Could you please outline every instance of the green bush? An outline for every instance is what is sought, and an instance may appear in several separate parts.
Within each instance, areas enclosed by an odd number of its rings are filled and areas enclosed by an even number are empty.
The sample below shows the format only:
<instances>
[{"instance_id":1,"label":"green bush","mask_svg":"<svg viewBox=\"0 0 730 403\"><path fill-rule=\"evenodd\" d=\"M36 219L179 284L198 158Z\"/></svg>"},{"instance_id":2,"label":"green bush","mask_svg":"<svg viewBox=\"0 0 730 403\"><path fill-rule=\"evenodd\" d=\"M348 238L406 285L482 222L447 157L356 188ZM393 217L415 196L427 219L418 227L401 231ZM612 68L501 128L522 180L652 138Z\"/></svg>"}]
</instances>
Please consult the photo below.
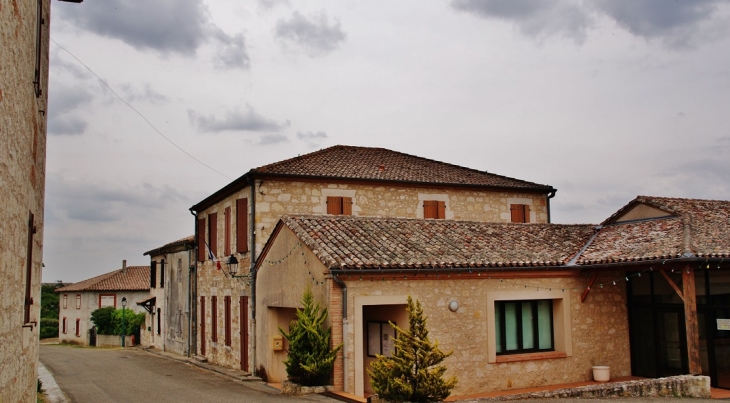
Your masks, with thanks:
<instances>
[{"instance_id":1,"label":"green bush","mask_svg":"<svg viewBox=\"0 0 730 403\"><path fill-rule=\"evenodd\" d=\"M323 325L328 315L327 310L321 308L319 303L314 304L312 292L309 288L304 292L302 299L303 310L296 309L297 320L291 322L289 334L279 327L280 331L289 343L289 349L287 359L284 363L286 367L289 380L295 383L306 386L321 386L329 383L336 355L342 345L330 349L331 328L324 329Z\"/></svg>"},{"instance_id":2,"label":"green bush","mask_svg":"<svg viewBox=\"0 0 730 403\"><path fill-rule=\"evenodd\" d=\"M130 335L134 334L135 329L143 325L145 321L145 313L136 313L130 309L124 309L124 315L122 309L116 309L110 306L97 309L91 313L91 319L95 326L97 334L112 335L118 335L122 334L122 317L124 316L124 322L126 329L125 334Z\"/></svg>"},{"instance_id":3,"label":"green bush","mask_svg":"<svg viewBox=\"0 0 730 403\"><path fill-rule=\"evenodd\" d=\"M425 317L419 301L414 302L409 295L407 309L409 320L409 330L405 331L392 324L398 334L394 342L395 346L395 353L390 357L378 355L378 360L372 363L372 370L368 369L373 389L382 399L401 402L429 402L442 400L449 396L457 381L455 377L446 380L442 378L447 368L439 364L452 353L443 353L438 347L437 340L432 344L428 337Z\"/></svg>"},{"instance_id":4,"label":"green bush","mask_svg":"<svg viewBox=\"0 0 730 403\"><path fill-rule=\"evenodd\" d=\"M51 338L57 338L59 335L59 320L56 318L41 318L40 323L40 339Z\"/></svg>"},{"instance_id":5,"label":"green bush","mask_svg":"<svg viewBox=\"0 0 730 403\"><path fill-rule=\"evenodd\" d=\"M105 335L118 334L114 332L115 325L113 319L113 315L116 309L112 306L108 306L94 310L91 314L91 320L94 324L96 328L96 333Z\"/></svg>"}]
</instances>

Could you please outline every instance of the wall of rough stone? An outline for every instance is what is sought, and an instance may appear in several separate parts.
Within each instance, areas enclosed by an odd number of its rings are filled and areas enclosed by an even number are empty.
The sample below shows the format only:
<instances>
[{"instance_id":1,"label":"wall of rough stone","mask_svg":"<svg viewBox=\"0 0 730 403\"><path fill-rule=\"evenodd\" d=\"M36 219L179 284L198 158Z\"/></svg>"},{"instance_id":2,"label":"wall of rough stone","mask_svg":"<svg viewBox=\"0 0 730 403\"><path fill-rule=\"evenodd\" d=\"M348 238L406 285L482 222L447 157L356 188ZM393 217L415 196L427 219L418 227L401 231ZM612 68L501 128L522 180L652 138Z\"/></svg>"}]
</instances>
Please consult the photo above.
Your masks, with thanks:
<instances>
[{"instance_id":1,"label":"wall of rough stone","mask_svg":"<svg viewBox=\"0 0 730 403\"><path fill-rule=\"evenodd\" d=\"M26 0L0 1L0 126L0 238L0 328L0 402L35 402L36 396L41 268L43 252L44 195L46 142L46 112L48 82L49 0L41 1L44 24L41 28L41 46L40 96L36 96L34 86L37 27L37 2ZM34 215L35 233L32 246L32 275L30 281L33 302L29 324L24 323L24 305L27 280L26 273L29 211Z\"/></svg>"},{"instance_id":2,"label":"wall of rough stone","mask_svg":"<svg viewBox=\"0 0 730 403\"><path fill-rule=\"evenodd\" d=\"M591 279L589 274L582 274L576 277L542 278L491 278L487 275L470 279L459 279L459 275L439 279L407 280L388 278L359 280L358 276L341 276L348 286L348 315L351 321L347 329L348 383L348 392L355 393L356 357L355 340L363 335L355 335L355 322L362 313L354 311L356 298L375 296L411 296L420 301L428 318L428 326L432 339L438 340L442 349L454 353L446 360L447 376L456 375L460 381L452 395L465 395L474 393L505 390L590 380L592 376L591 368L595 365L609 365L613 377L630 376L629 341L625 286L619 281L617 286L607 286L592 289L584 303L579 298ZM495 363L488 363L487 299L490 293L506 293L543 292L547 289L563 291L570 304L570 328L573 353L567 357ZM604 282L621 277L621 273L601 273L596 282ZM448 309L448 303L453 300L459 303L459 309L454 313ZM363 374L365 369L360 369L357 375Z\"/></svg>"}]
</instances>

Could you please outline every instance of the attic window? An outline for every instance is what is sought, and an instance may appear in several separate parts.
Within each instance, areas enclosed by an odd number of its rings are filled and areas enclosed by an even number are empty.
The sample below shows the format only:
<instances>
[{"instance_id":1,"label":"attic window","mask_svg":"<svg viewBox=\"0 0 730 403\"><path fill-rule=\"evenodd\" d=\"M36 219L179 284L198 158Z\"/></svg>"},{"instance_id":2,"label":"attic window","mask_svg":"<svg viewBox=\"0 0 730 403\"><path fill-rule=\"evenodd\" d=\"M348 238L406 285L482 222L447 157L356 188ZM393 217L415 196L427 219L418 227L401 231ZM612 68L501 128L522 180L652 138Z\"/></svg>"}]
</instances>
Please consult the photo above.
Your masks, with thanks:
<instances>
[{"instance_id":1,"label":"attic window","mask_svg":"<svg viewBox=\"0 0 730 403\"><path fill-rule=\"evenodd\" d=\"M445 202L443 201L425 200L423 203L424 213L423 217L426 219L445 219Z\"/></svg>"},{"instance_id":2,"label":"attic window","mask_svg":"<svg viewBox=\"0 0 730 403\"><path fill-rule=\"evenodd\" d=\"M530 223L530 206L525 204L510 204L511 218L511 222L516 223Z\"/></svg>"},{"instance_id":3,"label":"attic window","mask_svg":"<svg viewBox=\"0 0 730 403\"><path fill-rule=\"evenodd\" d=\"M353 202L351 197L331 196L327 196L327 214L332 215L352 215L352 206Z\"/></svg>"}]
</instances>

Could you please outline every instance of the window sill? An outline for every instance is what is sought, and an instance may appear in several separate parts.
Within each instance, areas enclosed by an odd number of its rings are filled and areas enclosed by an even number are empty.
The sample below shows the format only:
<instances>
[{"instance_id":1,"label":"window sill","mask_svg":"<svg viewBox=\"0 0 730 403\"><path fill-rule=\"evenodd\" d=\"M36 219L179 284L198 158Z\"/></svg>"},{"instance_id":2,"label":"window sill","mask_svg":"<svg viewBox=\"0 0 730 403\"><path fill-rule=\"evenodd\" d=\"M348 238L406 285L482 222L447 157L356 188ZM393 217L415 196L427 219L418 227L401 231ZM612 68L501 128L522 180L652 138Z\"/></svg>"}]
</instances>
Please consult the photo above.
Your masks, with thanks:
<instances>
[{"instance_id":1,"label":"window sill","mask_svg":"<svg viewBox=\"0 0 730 403\"><path fill-rule=\"evenodd\" d=\"M564 352L541 352L537 353L518 354L512 355L502 355L496 357L496 363L504 363L517 362L537 360L554 359L561 358L567 358L567 354Z\"/></svg>"}]
</instances>

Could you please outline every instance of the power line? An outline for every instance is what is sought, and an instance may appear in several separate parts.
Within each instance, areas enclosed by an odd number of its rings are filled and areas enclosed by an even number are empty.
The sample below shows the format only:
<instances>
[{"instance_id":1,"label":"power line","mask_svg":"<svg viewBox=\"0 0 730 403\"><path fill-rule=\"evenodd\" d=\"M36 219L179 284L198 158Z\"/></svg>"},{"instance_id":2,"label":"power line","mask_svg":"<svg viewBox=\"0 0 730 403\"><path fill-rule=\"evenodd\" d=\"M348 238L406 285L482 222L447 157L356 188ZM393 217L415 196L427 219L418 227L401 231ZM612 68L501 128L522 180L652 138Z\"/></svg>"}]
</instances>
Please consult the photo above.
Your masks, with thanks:
<instances>
[{"instance_id":1,"label":"power line","mask_svg":"<svg viewBox=\"0 0 730 403\"><path fill-rule=\"evenodd\" d=\"M137 114L158 134L179 150L195 161L214 172L224 177L229 180L233 179L198 159L186 151L166 136L159 130L140 112L119 95L88 66L72 53L68 50L50 38L50 41L54 43L58 47L67 53L87 69L92 74L114 95L122 102Z\"/></svg>"}]
</instances>

